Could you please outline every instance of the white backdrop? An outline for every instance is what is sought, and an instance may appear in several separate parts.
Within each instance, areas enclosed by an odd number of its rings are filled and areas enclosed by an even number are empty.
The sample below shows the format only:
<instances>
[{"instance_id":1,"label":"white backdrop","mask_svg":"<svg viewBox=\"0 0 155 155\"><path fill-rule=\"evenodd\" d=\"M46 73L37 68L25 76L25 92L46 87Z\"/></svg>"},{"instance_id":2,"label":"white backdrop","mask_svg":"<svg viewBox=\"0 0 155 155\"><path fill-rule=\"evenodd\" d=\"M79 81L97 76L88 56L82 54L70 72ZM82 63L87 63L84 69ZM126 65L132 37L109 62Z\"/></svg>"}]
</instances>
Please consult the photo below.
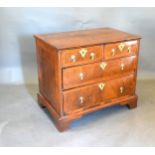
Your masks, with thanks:
<instances>
[{"instance_id":1,"label":"white backdrop","mask_svg":"<svg viewBox=\"0 0 155 155\"><path fill-rule=\"evenodd\" d=\"M141 44L140 58L139 65L139 71L138 78L155 78L155 62L154 64L155 57L155 16L155 8L0 8L0 83L21 83L25 82L28 83L37 82L37 67L35 55L35 42L33 36L35 34L54 32L59 32L75 30L90 28L105 27L113 27L125 31L143 36Z\"/></svg>"}]
</instances>

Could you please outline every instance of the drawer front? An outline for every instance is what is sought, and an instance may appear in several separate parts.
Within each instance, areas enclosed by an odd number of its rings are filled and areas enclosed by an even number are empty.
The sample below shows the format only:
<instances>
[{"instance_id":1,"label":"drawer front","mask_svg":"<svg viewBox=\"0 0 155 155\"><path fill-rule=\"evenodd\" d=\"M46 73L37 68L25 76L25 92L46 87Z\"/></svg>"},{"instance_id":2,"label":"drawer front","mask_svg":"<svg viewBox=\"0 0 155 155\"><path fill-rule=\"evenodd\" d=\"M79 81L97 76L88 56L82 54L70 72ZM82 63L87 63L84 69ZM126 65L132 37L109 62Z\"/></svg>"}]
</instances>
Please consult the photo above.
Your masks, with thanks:
<instances>
[{"instance_id":1,"label":"drawer front","mask_svg":"<svg viewBox=\"0 0 155 155\"><path fill-rule=\"evenodd\" d=\"M112 60L98 63L90 64L82 66L75 67L64 69L63 70L63 89L67 89L83 85L93 83L97 81L107 80L118 76L122 76L124 74L131 72L133 72L137 65L137 61L136 56L130 56L132 57L121 58L116 60Z\"/></svg>"},{"instance_id":2,"label":"drawer front","mask_svg":"<svg viewBox=\"0 0 155 155\"><path fill-rule=\"evenodd\" d=\"M131 55L135 55L137 53L138 49L138 42L137 40L135 41L130 41L118 43L113 44L109 44L105 45L104 52L104 56L106 60L109 59L117 58Z\"/></svg>"},{"instance_id":3,"label":"drawer front","mask_svg":"<svg viewBox=\"0 0 155 155\"><path fill-rule=\"evenodd\" d=\"M63 67L73 66L83 64L94 62L96 62L102 60L103 56L103 46L91 46L93 47L82 48L66 50L63 51L61 57Z\"/></svg>"},{"instance_id":4,"label":"drawer front","mask_svg":"<svg viewBox=\"0 0 155 155\"><path fill-rule=\"evenodd\" d=\"M126 97L132 95L134 95L135 91L135 78L134 74L131 74L131 75L121 78L104 82L104 81L99 83L93 84L93 85L80 88L72 89L73 90L64 91L63 96L64 94L64 112L66 113L70 113L76 111L82 110L86 108L90 108L90 107L99 105L100 104L105 104L111 101L122 97Z\"/></svg>"}]
</instances>

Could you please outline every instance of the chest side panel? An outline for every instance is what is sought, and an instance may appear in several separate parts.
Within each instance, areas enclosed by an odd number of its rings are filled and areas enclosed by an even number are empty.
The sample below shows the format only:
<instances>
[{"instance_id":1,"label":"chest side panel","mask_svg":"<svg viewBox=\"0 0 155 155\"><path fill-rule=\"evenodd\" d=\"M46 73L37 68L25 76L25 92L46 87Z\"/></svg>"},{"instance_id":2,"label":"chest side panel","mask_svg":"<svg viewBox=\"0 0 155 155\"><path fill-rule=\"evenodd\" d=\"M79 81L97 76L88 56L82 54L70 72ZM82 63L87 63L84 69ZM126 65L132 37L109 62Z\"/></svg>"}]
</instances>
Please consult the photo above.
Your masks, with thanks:
<instances>
[{"instance_id":1,"label":"chest side panel","mask_svg":"<svg viewBox=\"0 0 155 155\"><path fill-rule=\"evenodd\" d=\"M43 42L39 40L36 40L37 50L37 56L38 70L39 84L39 88L40 92L51 104L56 111L57 112L60 114L62 111L62 107L61 109L62 104L61 85L61 70L59 58L59 54L58 54L57 50L49 46Z\"/></svg>"}]
</instances>

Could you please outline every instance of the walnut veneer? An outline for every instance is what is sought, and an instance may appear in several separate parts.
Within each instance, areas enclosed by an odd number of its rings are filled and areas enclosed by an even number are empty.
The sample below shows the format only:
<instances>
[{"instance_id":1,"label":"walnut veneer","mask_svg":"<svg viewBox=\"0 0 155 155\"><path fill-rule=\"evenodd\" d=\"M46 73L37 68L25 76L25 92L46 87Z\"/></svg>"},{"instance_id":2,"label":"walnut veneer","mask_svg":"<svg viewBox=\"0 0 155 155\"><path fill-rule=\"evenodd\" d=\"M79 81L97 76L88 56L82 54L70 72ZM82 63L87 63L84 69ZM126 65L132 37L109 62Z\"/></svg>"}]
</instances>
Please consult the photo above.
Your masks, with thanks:
<instances>
[{"instance_id":1,"label":"walnut veneer","mask_svg":"<svg viewBox=\"0 0 155 155\"><path fill-rule=\"evenodd\" d=\"M69 127L71 121L81 118L85 114L107 107L118 104L122 105L126 105L130 108L135 108L137 105L137 95L135 94L137 73L138 57L141 36L131 34L110 28L100 28L98 29L84 30L51 34L35 35L37 52L39 86L38 101L42 107L46 107L51 114L56 126L59 131L63 131Z\"/></svg>"}]
</instances>

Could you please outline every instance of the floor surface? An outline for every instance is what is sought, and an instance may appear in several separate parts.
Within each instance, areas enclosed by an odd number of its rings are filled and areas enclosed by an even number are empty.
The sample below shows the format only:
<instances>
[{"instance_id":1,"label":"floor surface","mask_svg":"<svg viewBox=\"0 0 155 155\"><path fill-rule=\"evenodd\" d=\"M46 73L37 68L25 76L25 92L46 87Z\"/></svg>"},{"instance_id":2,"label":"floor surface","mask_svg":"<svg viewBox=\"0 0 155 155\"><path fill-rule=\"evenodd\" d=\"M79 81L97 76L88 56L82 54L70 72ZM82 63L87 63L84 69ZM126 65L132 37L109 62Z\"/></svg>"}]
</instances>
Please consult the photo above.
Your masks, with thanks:
<instances>
[{"instance_id":1,"label":"floor surface","mask_svg":"<svg viewBox=\"0 0 155 155\"><path fill-rule=\"evenodd\" d=\"M138 81L137 89L137 93L139 97L138 103L138 107L136 109L130 110L125 106L118 106L112 107L95 112L87 115L83 118L72 123L70 130L62 133L58 132L50 118L48 113L45 109L41 109L37 104L36 99L37 85L26 85L28 86L21 85L17 86L5 85L0 85L0 146L155 146L155 81L151 80L151 81L142 80L144 81Z\"/></svg>"}]
</instances>

